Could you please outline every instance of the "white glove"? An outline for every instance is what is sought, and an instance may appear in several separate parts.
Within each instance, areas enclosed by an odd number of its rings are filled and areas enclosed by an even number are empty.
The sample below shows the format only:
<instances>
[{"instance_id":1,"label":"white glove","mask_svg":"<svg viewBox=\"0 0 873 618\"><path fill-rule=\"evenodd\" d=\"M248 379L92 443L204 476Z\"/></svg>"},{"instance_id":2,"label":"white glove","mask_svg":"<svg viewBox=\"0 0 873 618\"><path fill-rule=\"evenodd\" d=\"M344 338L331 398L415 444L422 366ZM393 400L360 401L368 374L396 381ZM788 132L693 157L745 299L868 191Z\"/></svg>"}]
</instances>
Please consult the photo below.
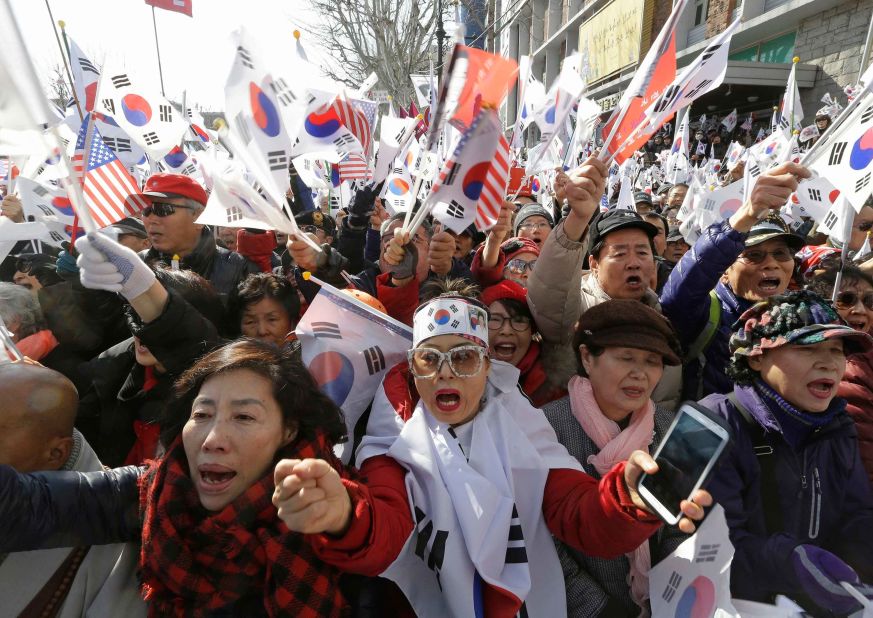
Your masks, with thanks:
<instances>
[{"instance_id":1,"label":"white glove","mask_svg":"<svg viewBox=\"0 0 873 618\"><path fill-rule=\"evenodd\" d=\"M88 234L77 239L75 245L79 253L77 264L80 270L80 279L83 286L92 289L100 289L119 293L128 300L132 300L145 293L156 280L155 274L140 258L134 251L122 245L100 232L89 232Z\"/></svg>"}]
</instances>

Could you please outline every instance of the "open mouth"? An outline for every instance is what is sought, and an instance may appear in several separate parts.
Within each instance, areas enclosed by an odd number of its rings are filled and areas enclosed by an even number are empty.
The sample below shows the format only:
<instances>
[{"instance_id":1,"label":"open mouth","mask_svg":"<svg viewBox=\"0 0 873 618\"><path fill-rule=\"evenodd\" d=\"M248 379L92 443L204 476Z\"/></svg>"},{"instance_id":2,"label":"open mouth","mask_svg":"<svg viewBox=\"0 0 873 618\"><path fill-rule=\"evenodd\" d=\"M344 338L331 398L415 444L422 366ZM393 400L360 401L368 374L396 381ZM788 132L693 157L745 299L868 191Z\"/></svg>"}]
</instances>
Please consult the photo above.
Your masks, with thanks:
<instances>
[{"instance_id":1,"label":"open mouth","mask_svg":"<svg viewBox=\"0 0 873 618\"><path fill-rule=\"evenodd\" d=\"M629 287L636 288L641 287L643 283L641 277L637 275L632 275L627 277L625 283Z\"/></svg>"},{"instance_id":2,"label":"open mouth","mask_svg":"<svg viewBox=\"0 0 873 618\"><path fill-rule=\"evenodd\" d=\"M831 395L835 385L835 380L821 379L808 383L807 387L810 393L815 397L821 399L828 399Z\"/></svg>"},{"instance_id":3,"label":"open mouth","mask_svg":"<svg viewBox=\"0 0 873 618\"><path fill-rule=\"evenodd\" d=\"M760 280L758 286L759 290L764 294L775 294L779 288L781 283L780 279L777 277L765 277Z\"/></svg>"},{"instance_id":4,"label":"open mouth","mask_svg":"<svg viewBox=\"0 0 873 618\"><path fill-rule=\"evenodd\" d=\"M499 360L508 361L515 353L517 349L517 345L510 343L500 343L493 346L494 357Z\"/></svg>"},{"instance_id":5,"label":"open mouth","mask_svg":"<svg viewBox=\"0 0 873 618\"><path fill-rule=\"evenodd\" d=\"M237 472L223 466L215 465L202 465L198 467L201 484L207 491L212 491L217 492L222 491L228 487L237 474Z\"/></svg>"},{"instance_id":6,"label":"open mouth","mask_svg":"<svg viewBox=\"0 0 873 618\"><path fill-rule=\"evenodd\" d=\"M645 389L638 387L625 387L621 389L624 395L629 398L634 399L639 399L645 395Z\"/></svg>"},{"instance_id":7,"label":"open mouth","mask_svg":"<svg viewBox=\"0 0 873 618\"><path fill-rule=\"evenodd\" d=\"M846 320L847 324L854 329L860 331L865 332L868 330L869 324L866 319L853 319L849 318L851 319Z\"/></svg>"},{"instance_id":8,"label":"open mouth","mask_svg":"<svg viewBox=\"0 0 873 618\"><path fill-rule=\"evenodd\" d=\"M460 407L461 399L459 391L449 390L441 390L436 393L436 404L440 411L445 412L452 412L456 410Z\"/></svg>"}]
</instances>

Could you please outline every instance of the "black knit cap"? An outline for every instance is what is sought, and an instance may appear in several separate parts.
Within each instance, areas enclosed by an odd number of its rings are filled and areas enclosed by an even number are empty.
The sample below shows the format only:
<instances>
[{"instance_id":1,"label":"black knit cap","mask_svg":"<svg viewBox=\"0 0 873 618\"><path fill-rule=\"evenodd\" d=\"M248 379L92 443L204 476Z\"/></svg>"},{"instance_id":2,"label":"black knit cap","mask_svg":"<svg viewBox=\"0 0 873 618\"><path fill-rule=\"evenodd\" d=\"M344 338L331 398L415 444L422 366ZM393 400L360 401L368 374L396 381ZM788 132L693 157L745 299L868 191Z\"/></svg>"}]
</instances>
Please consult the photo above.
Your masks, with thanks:
<instances>
[{"instance_id":1,"label":"black knit cap","mask_svg":"<svg viewBox=\"0 0 873 618\"><path fill-rule=\"evenodd\" d=\"M615 299L598 304L583 313L578 323L574 343L576 348L582 344L601 348L612 347L623 347L640 349L660 354L666 365L677 365L681 363L681 348L676 334L670 322L657 311L637 300Z\"/></svg>"}]
</instances>

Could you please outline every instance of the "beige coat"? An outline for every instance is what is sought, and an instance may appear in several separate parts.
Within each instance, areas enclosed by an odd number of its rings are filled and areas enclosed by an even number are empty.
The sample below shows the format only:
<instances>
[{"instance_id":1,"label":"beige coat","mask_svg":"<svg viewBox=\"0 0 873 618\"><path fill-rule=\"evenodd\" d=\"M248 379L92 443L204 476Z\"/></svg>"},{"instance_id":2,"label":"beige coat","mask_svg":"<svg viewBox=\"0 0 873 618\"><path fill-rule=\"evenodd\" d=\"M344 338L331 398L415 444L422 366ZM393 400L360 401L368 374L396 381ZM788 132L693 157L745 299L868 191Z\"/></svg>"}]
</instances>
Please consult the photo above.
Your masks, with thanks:
<instances>
[{"instance_id":1,"label":"beige coat","mask_svg":"<svg viewBox=\"0 0 873 618\"><path fill-rule=\"evenodd\" d=\"M543 339L543 367L550 380L566 384L576 371L575 355L571 345L577 321L582 314L590 308L610 299L598 282L593 272L583 270L584 245L567 237L561 221L552 231L544 243L535 267L529 276L527 284L529 306L538 329ZM651 396L656 404L673 411L678 406L682 384L682 366L666 366L661 380ZM660 306L656 293L648 288L641 301L660 312Z\"/></svg>"}]
</instances>

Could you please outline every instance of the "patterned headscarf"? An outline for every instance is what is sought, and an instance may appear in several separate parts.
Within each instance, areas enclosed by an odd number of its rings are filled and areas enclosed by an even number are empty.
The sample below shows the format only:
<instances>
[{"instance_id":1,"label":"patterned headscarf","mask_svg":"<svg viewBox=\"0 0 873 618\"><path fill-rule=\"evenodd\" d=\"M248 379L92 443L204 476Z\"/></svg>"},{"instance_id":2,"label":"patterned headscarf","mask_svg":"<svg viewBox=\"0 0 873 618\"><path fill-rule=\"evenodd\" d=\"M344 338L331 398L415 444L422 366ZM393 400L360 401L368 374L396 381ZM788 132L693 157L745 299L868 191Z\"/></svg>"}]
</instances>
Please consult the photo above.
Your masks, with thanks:
<instances>
[{"instance_id":1,"label":"patterned headscarf","mask_svg":"<svg viewBox=\"0 0 873 618\"><path fill-rule=\"evenodd\" d=\"M835 310L824 298L808 290L801 290L775 296L754 305L741 315L733 327L736 331L729 343L734 363L742 357L760 356L764 350L780 347L787 344L810 345L832 338L846 338L847 353L869 348L873 342L867 334L857 331L844 324ZM853 349L848 349L851 342Z\"/></svg>"}]
</instances>

